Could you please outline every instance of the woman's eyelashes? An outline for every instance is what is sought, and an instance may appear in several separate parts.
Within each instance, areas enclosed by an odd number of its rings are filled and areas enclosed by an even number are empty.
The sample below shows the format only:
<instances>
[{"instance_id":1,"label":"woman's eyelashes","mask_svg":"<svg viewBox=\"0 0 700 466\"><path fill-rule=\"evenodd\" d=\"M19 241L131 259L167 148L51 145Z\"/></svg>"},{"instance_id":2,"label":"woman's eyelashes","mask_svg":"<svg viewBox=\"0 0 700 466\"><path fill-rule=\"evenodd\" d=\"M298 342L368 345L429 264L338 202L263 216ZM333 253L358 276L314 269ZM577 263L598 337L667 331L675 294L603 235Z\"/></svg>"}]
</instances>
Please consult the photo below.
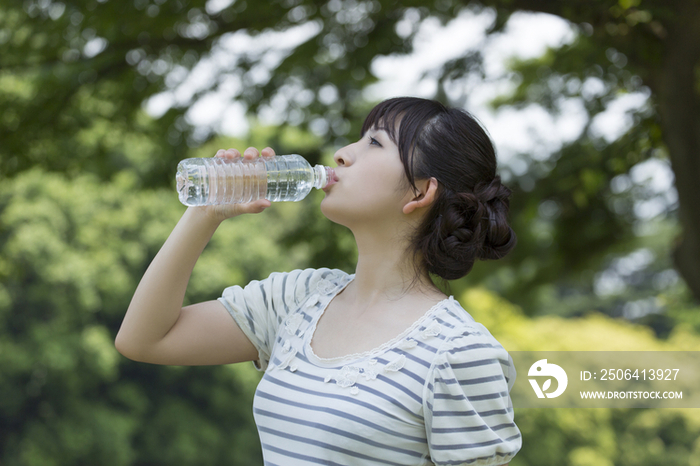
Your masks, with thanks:
<instances>
[{"instance_id":1,"label":"woman's eyelashes","mask_svg":"<svg viewBox=\"0 0 700 466\"><path fill-rule=\"evenodd\" d=\"M382 147L382 144L376 139L370 136L369 137L369 141L370 145L375 145L379 147Z\"/></svg>"}]
</instances>

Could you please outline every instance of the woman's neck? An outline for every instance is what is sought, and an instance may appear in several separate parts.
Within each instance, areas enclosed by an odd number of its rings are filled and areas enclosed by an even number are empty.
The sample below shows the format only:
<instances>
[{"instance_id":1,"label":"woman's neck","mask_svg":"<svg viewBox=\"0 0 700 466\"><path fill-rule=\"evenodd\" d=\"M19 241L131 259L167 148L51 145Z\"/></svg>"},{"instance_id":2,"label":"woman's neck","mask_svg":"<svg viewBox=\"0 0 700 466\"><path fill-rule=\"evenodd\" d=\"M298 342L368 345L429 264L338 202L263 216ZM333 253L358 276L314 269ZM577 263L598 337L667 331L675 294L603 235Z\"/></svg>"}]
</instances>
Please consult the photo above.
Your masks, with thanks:
<instances>
[{"instance_id":1,"label":"woman's neck","mask_svg":"<svg viewBox=\"0 0 700 466\"><path fill-rule=\"evenodd\" d=\"M373 303L385 301L392 301L417 294L424 294L445 297L432 282L427 273L416 268L413 261L414 257L406 240L400 240L395 237L381 238L376 235L361 237L355 236L359 252L353 287L356 299Z\"/></svg>"}]
</instances>

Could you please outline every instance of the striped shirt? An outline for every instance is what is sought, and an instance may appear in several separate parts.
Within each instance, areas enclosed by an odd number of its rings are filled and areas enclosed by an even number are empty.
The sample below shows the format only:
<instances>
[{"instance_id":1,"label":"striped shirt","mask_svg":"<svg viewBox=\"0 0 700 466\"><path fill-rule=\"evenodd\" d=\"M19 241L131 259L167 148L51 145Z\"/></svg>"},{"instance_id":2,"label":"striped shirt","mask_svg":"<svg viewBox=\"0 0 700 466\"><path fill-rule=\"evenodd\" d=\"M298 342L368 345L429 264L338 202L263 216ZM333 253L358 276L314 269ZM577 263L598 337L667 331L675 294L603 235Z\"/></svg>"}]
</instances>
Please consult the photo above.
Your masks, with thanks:
<instances>
[{"instance_id":1,"label":"striped shirt","mask_svg":"<svg viewBox=\"0 0 700 466\"><path fill-rule=\"evenodd\" d=\"M225 289L220 300L259 352L257 367L265 372L256 390L253 408L266 466L326 465L500 465L509 462L521 446L521 435L514 421L509 391L516 379L511 357L484 326L478 323L451 297L437 304L400 336L371 351L339 358L325 359L314 355L310 344L316 325L326 306L354 277L338 270L308 269L274 274L262 281L253 281L245 287L234 286Z\"/></svg>"}]
</instances>

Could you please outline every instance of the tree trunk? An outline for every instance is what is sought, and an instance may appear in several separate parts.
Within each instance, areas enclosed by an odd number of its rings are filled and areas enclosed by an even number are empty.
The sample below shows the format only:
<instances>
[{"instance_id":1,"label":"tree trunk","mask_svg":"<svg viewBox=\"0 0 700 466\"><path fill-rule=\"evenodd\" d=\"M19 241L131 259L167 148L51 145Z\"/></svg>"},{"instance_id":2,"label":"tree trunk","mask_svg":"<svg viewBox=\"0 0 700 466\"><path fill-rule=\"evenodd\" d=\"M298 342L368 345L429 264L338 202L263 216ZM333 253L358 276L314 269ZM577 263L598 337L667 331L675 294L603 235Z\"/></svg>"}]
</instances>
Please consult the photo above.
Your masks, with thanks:
<instances>
[{"instance_id":1,"label":"tree trunk","mask_svg":"<svg viewBox=\"0 0 700 466\"><path fill-rule=\"evenodd\" d=\"M639 5L639 9L651 8L655 11L664 11L656 21L663 26L663 31L654 38L648 34L630 38L613 37L602 34L599 39L602 47L615 47L630 59L630 63L643 72L644 83L651 89L661 122L663 138L668 150L679 198L679 220L683 231L675 246L673 257L675 266L696 300L700 303L700 210L697 206L700 202L700 38L700 2L696 0L660 0ZM519 10L547 13L559 16L574 23L589 22L595 29L604 31L607 23L624 22L624 18L610 16L610 10L617 2L604 3L591 1L565 2L558 0L496 0L486 3L506 14ZM663 55L662 59L656 62L649 48L660 44Z\"/></svg>"},{"instance_id":2,"label":"tree trunk","mask_svg":"<svg viewBox=\"0 0 700 466\"><path fill-rule=\"evenodd\" d=\"M683 232L677 243L674 253L674 263L696 299L700 302L700 210L697 206L700 202L700 44L698 33L700 29L700 9L695 1L686 2L686 11L680 11L673 24L665 24L668 34L665 40L665 54L662 68L659 72L658 87L651 89L656 96L664 138L667 145L675 178L675 183L679 197L679 217Z\"/></svg>"}]
</instances>

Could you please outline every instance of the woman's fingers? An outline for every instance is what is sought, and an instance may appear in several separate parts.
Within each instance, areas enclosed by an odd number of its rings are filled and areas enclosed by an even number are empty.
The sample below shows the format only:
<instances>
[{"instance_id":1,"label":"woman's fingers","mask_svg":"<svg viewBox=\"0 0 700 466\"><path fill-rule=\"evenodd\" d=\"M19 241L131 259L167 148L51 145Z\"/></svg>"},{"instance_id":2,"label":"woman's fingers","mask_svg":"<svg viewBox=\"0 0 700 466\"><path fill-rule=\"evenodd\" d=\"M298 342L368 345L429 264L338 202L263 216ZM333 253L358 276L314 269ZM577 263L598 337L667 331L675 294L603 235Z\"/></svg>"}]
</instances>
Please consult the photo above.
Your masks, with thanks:
<instances>
[{"instance_id":1,"label":"woman's fingers","mask_svg":"<svg viewBox=\"0 0 700 466\"><path fill-rule=\"evenodd\" d=\"M269 147L264 148L259 152L257 148L253 147L249 147L241 154L237 149L231 148L226 150L222 149L218 150L216 154L217 157L222 157L235 159L241 157L247 160L251 160L256 158L260 156L267 158L276 156L273 149Z\"/></svg>"},{"instance_id":2,"label":"woman's fingers","mask_svg":"<svg viewBox=\"0 0 700 466\"><path fill-rule=\"evenodd\" d=\"M239 151L235 149L227 149L229 150L219 149L215 155L216 157L220 157L230 159L236 159L241 157L241 155Z\"/></svg>"},{"instance_id":3,"label":"woman's fingers","mask_svg":"<svg viewBox=\"0 0 700 466\"><path fill-rule=\"evenodd\" d=\"M259 213L263 211L267 208L271 206L271 202L266 199L258 199L258 200L243 204L239 204L238 209L239 213Z\"/></svg>"},{"instance_id":4,"label":"woman's fingers","mask_svg":"<svg viewBox=\"0 0 700 466\"><path fill-rule=\"evenodd\" d=\"M271 202L266 199L259 199L248 203L210 206L205 207L210 214L220 221L242 214L251 213L259 213L271 206ZM221 149L216 152L215 156L234 160L241 158L245 161L251 161L261 156L268 158L275 156L274 149L267 147L261 151L253 147L249 147L242 153L235 148L225 149Z\"/></svg>"},{"instance_id":5,"label":"woman's fingers","mask_svg":"<svg viewBox=\"0 0 700 466\"><path fill-rule=\"evenodd\" d=\"M254 147L249 147L244 151L243 155L243 159L250 160L259 157L259 154L258 150Z\"/></svg>"},{"instance_id":6,"label":"woman's fingers","mask_svg":"<svg viewBox=\"0 0 700 466\"><path fill-rule=\"evenodd\" d=\"M273 157L276 155L274 150L270 147L265 147L267 148L262 149L261 153L262 157L269 158L269 157Z\"/></svg>"}]
</instances>

